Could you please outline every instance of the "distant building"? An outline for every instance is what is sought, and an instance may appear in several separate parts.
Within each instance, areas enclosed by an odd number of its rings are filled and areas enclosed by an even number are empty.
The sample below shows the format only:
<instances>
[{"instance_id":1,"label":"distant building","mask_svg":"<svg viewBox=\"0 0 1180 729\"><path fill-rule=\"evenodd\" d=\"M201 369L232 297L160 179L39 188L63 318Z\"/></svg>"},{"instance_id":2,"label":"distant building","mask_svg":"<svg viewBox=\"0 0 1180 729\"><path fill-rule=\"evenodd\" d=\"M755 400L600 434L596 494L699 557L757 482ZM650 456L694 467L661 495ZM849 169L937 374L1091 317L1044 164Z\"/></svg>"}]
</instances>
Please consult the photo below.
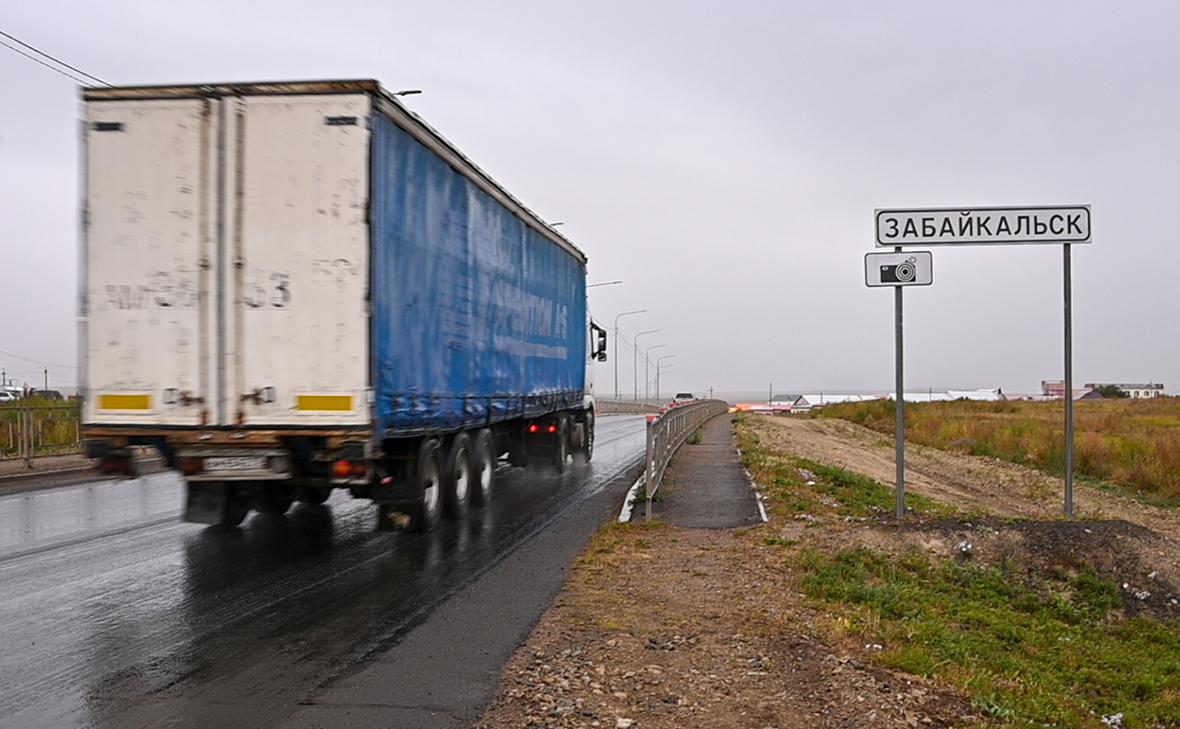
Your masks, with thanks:
<instances>
[{"instance_id":1,"label":"distant building","mask_svg":"<svg viewBox=\"0 0 1180 729\"><path fill-rule=\"evenodd\" d=\"M1043 396L1047 398L1063 399L1065 394L1065 384L1063 380L1041 381L1041 391Z\"/></svg>"},{"instance_id":2,"label":"distant building","mask_svg":"<svg viewBox=\"0 0 1180 729\"><path fill-rule=\"evenodd\" d=\"M1121 383L1090 383L1085 385L1086 388L1093 390L1100 388L1113 387L1124 393L1131 398L1151 398L1165 396L1165 389L1162 383L1135 384Z\"/></svg>"},{"instance_id":3,"label":"distant building","mask_svg":"<svg viewBox=\"0 0 1180 729\"><path fill-rule=\"evenodd\" d=\"M1063 381L1042 381L1042 395L1038 398L1027 398L1030 399L1049 400L1064 399L1065 386ZM1096 389L1095 384L1087 384L1082 388L1074 388L1072 394L1074 400L1093 400L1106 399Z\"/></svg>"},{"instance_id":4,"label":"distant building","mask_svg":"<svg viewBox=\"0 0 1180 729\"><path fill-rule=\"evenodd\" d=\"M788 412L802 412L810 410L812 406L805 396L797 394L780 394L778 395L773 395L770 404L771 408L786 408Z\"/></svg>"},{"instance_id":5,"label":"distant building","mask_svg":"<svg viewBox=\"0 0 1180 729\"><path fill-rule=\"evenodd\" d=\"M946 402L958 400L964 400L994 402L1002 401L1007 399L1000 388L986 388L970 390L954 390L938 391L930 390L923 392L904 392L905 401L911 403ZM895 399L895 395L889 394L888 399Z\"/></svg>"}]
</instances>

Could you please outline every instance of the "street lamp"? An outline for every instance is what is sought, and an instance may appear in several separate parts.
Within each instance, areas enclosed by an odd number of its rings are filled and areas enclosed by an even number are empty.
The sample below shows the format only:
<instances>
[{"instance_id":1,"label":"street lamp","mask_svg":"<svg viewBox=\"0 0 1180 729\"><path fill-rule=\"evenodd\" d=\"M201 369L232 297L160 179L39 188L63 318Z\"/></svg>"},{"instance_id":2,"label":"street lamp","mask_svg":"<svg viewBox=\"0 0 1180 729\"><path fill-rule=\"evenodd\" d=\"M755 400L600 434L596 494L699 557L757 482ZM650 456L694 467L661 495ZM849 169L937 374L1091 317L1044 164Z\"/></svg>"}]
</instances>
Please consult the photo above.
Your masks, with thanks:
<instances>
[{"instance_id":1,"label":"street lamp","mask_svg":"<svg viewBox=\"0 0 1180 729\"><path fill-rule=\"evenodd\" d=\"M638 402L638 389L637 366L639 346L638 347L639 337L662 331L658 328L643 331L636 334L633 340L633 375L634 397L634 401Z\"/></svg>"},{"instance_id":2,"label":"street lamp","mask_svg":"<svg viewBox=\"0 0 1180 729\"><path fill-rule=\"evenodd\" d=\"M614 391L616 400L620 399L620 393L618 379L619 345L619 319L625 316L646 313L646 309L622 312L615 317L614 328L614 350L615 354L614 361Z\"/></svg>"},{"instance_id":3,"label":"street lamp","mask_svg":"<svg viewBox=\"0 0 1180 729\"><path fill-rule=\"evenodd\" d=\"M667 365L662 364L664 360L674 358L678 356L677 354L671 354L667 355L664 355L657 358L657 365L656 388L657 395L656 400L661 401L660 376L663 368L671 367L671 364Z\"/></svg>"},{"instance_id":4,"label":"street lamp","mask_svg":"<svg viewBox=\"0 0 1180 729\"><path fill-rule=\"evenodd\" d=\"M649 387L650 381L650 354L651 350L670 346L666 344L657 344L648 347L645 352L645 400L650 400L650 391Z\"/></svg>"},{"instance_id":5,"label":"street lamp","mask_svg":"<svg viewBox=\"0 0 1180 729\"><path fill-rule=\"evenodd\" d=\"M423 93L421 89L406 89L395 92L393 92L392 96L402 97L421 94Z\"/></svg>"}]
</instances>

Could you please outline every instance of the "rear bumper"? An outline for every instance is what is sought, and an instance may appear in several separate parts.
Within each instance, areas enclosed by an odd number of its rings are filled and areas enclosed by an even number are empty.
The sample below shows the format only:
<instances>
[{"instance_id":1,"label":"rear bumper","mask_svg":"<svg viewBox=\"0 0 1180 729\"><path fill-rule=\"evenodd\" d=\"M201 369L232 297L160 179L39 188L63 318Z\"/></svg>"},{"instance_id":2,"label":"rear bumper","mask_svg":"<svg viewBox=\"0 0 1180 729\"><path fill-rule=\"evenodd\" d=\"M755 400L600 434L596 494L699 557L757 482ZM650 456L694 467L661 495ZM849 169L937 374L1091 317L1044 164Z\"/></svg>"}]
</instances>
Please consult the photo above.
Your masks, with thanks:
<instances>
[{"instance_id":1,"label":"rear bumper","mask_svg":"<svg viewBox=\"0 0 1180 729\"><path fill-rule=\"evenodd\" d=\"M165 441L177 449L187 446L208 446L257 447L278 446L294 438L321 439L326 448L338 448L346 442L363 441L371 437L372 429L367 426L354 428L310 428L306 427L290 428L263 427L255 428L190 428L130 425L125 426L92 424L84 424L81 429L81 439L103 441L116 448L131 445L152 445Z\"/></svg>"}]
</instances>

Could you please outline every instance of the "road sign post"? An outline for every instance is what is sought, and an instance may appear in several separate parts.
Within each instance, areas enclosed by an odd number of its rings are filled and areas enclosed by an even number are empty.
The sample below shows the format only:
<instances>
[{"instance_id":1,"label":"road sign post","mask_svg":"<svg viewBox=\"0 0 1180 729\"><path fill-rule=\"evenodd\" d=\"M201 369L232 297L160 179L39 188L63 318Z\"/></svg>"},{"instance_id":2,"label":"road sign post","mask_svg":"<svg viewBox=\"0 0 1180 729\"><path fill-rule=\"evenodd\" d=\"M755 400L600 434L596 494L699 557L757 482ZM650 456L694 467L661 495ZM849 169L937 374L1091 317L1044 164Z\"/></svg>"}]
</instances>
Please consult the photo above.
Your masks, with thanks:
<instances>
[{"instance_id":1,"label":"road sign post","mask_svg":"<svg viewBox=\"0 0 1180 729\"><path fill-rule=\"evenodd\" d=\"M896 472L895 476L896 488L896 516L899 520L905 517L905 421L904 376L903 317L903 286L897 284L894 288L895 306L895 358L896 362L895 377L896 400L895 457ZM896 251L901 252L899 247Z\"/></svg>"},{"instance_id":2,"label":"road sign post","mask_svg":"<svg viewBox=\"0 0 1180 729\"><path fill-rule=\"evenodd\" d=\"M903 289L908 286L924 286L932 284L933 278L932 253L924 251L903 252L902 247L895 247L892 253L870 253L865 255L865 280L868 287L894 287L895 339L895 386L896 436L895 440L896 486L896 517L901 520L905 515L905 415L904 382Z\"/></svg>"},{"instance_id":3,"label":"road sign post","mask_svg":"<svg viewBox=\"0 0 1180 729\"><path fill-rule=\"evenodd\" d=\"M1065 446L1065 479L1064 512L1068 518L1074 514L1074 429L1072 375L1071 245L1091 243L1091 213L1089 204L1068 206L881 209L875 211L876 247L893 247L894 254L869 254L866 258L866 284L871 286L899 285L895 295L898 376L898 508L900 517L903 507L903 451L900 442L904 430L901 373L901 285L889 281L891 277L883 272L876 283L870 283L869 256L895 255L906 245L975 245L1060 244L1063 248Z\"/></svg>"},{"instance_id":4,"label":"road sign post","mask_svg":"<svg viewBox=\"0 0 1180 729\"><path fill-rule=\"evenodd\" d=\"M1073 482L1074 472L1074 430L1072 372L1072 326L1071 303L1072 296L1071 267L1071 245L1066 242L1063 246L1063 282L1064 346L1065 425L1066 433L1065 464L1065 497L1064 510L1066 517L1072 517L1074 513Z\"/></svg>"}]
</instances>

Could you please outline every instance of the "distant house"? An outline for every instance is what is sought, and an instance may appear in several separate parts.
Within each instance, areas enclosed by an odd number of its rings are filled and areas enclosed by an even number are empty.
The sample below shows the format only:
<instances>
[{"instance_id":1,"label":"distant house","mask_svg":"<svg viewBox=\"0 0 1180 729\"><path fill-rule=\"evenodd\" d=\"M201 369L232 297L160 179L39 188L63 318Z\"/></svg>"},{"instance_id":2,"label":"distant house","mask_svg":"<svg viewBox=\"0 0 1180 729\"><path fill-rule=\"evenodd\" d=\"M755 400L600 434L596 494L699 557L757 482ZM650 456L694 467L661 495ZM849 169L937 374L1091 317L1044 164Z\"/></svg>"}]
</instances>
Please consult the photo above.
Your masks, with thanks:
<instances>
[{"instance_id":1,"label":"distant house","mask_svg":"<svg viewBox=\"0 0 1180 729\"><path fill-rule=\"evenodd\" d=\"M1042 395L1038 398L1028 398L1033 399L1047 400L1064 399L1065 387L1063 381L1042 381ZM1095 384L1087 384L1082 388L1075 388L1072 392L1072 399L1076 401L1079 400L1093 400L1106 399L1096 389Z\"/></svg>"},{"instance_id":2,"label":"distant house","mask_svg":"<svg viewBox=\"0 0 1180 729\"><path fill-rule=\"evenodd\" d=\"M798 394L780 394L778 395L773 395L770 403L771 409L777 409L786 408L788 412L802 412L810 410L812 406L810 402L802 395Z\"/></svg>"},{"instance_id":3,"label":"distant house","mask_svg":"<svg viewBox=\"0 0 1180 729\"><path fill-rule=\"evenodd\" d=\"M1054 399L1064 399L1065 393L1065 384L1063 380L1041 381L1041 389L1043 397Z\"/></svg>"},{"instance_id":4,"label":"distant house","mask_svg":"<svg viewBox=\"0 0 1180 729\"><path fill-rule=\"evenodd\" d=\"M931 390L915 392L904 392L904 398L906 402L913 403L947 402L958 400L984 401L991 402L1004 401L1006 397L1000 388L985 388L970 390L953 390L939 391ZM895 395L890 394L888 399L895 399Z\"/></svg>"},{"instance_id":5,"label":"distant house","mask_svg":"<svg viewBox=\"0 0 1180 729\"><path fill-rule=\"evenodd\" d=\"M1165 389L1162 383L1133 384L1123 383L1088 383L1085 387L1092 390L1100 388L1113 387L1124 393L1131 398L1150 398L1165 396Z\"/></svg>"}]
</instances>

